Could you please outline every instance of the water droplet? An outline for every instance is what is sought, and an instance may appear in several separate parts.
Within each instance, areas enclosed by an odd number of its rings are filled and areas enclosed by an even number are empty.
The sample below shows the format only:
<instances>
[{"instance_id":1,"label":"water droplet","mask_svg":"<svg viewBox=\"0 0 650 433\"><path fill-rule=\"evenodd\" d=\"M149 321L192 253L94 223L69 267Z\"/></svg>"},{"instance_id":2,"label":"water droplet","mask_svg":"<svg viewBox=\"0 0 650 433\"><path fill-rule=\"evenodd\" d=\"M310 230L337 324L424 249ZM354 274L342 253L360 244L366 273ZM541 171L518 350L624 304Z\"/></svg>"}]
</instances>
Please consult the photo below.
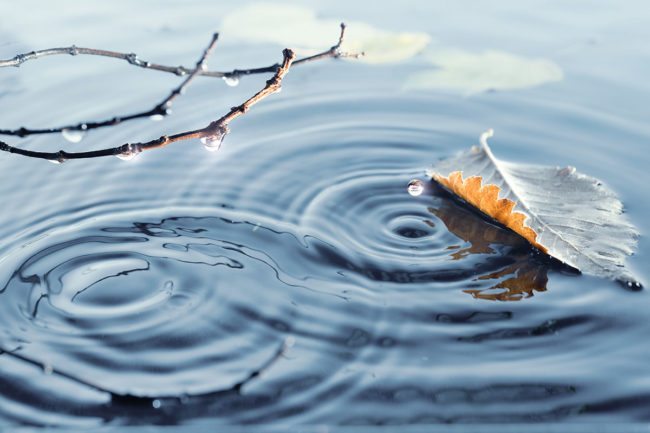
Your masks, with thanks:
<instances>
[{"instance_id":1,"label":"water droplet","mask_svg":"<svg viewBox=\"0 0 650 433\"><path fill-rule=\"evenodd\" d=\"M67 161L67 159L64 154L63 151L60 151L55 158L49 159L46 160L54 164L61 164Z\"/></svg>"},{"instance_id":2,"label":"water droplet","mask_svg":"<svg viewBox=\"0 0 650 433\"><path fill-rule=\"evenodd\" d=\"M141 145L136 143L129 143L126 147L122 152L115 155L118 158L125 161L129 161L133 159L142 152Z\"/></svg>"},{"instance_id":3,"label":"water droplet","mask_svg":"<svg viewBox=\"0 0 650 433\"><path fill-rule=\"evenodd\" d=\"M152 402L152 406L154 409L158 409L162 406L162 402L158 399L154 399Z\"/></svg>"},{"instance_id":4,"label":"water droplet","mask_svg":"<svg viewBox=\"0 0 650 433\"><path fill-rule=\"evenodd\" d=\"M75 45L72 45L69 49L69 54L73 56L75 56L79 54L79 50L78 49Z\"/></svg>"},{"instance_id":5,"label":"water droplet","mask_svg":"<svg viewBox=\"0 0 650 433\"><path fill-rule=\"evenodd\" d=\"M143 61L138 58L137 54L133 53L131 53L126 56L126 60L131 64L138 66L142 66L144 63Z\"/></svg>"},{"instance_id":6,"label":"water droplet","mask_svg":"<svg viewBox=\"0 0 650 433\"><path fill-rule=\"evenodd\" d=\"M24 63L26 60L26 56L22 54L16 55L14 59L17 63L14 64L15 67L20 67L22 63Z\"/></svg>"},{"instance_id":7,"label":"water droplet","mask_svg":"<svg viewBox=\"0 0 650 433\"><path fill-rule=\"evenodd\" d=\"M53 374L54 370L52 366L53 365L47 364L43 364L43 370L44 374L49 375Z\"/></svg>"},{"instance_id":8,"label":"water droplet","mask_svg":"<svg viewBox=\"0 0 650 433\"><path fill-rule=\"evenodd\" d=\"M201 138L200 140L203 144L205 149L211 152L215 152L218 151L228 131L227 127L219 127L212 135L206 136Z\"/></svg>"},{"instance_id":9,"label":"water droplet","mask_svg":"<svg viewBox=\"0 0 650 433\"><path fill-rule=\"evenodd\" d=\"M227 75L223 77L224 82L228 85L228 86L233 87L237 86L239 83L239 77L236 75L231 75L229 76Z\"/></svg>"},{"instance_id":10,"label":"water droplet","mask_svg":"<svg viewBox=\"0 0 650 433\"><path fill-rule=\"evenodd\" d=\"M642 284L636 281L628 281L627 283L627 287L632 290L637 291L642 289L643 288Z\"/></svg>"},{"instance_id":11,"label":"water droplet","mask_svg":"<svg viewBox=\"0 0 650 433\"><path fill-rule=\"evenodd\" d=\"M423 182L422 181L418 179L414 179L409 182L408 187L408 193L412 196L417 196L421 195L424 191L425 187Z\"/></svg>"},{"instance_id":12,"label":"water droplet","mask_svg":"<svg viewBox=\"0 0 650 433\"><path fill-rule=\"evenodd\" d=\"M159 121L163 120L165 116L162 114L154 114L149 117L151 121Z\"/></svg>"},{"instance_id":13,"label":"water droplet","mask_svg":"<svg viewBox=\"0 0 650 433\"><path fill-rule=\"evenodd\" d=\"M69 142L74 143L79 143L83 139L85 135L85 131L84 130L76 129L70 129L66 128L61 131L63 138Z\"/></svg>"},{"instance_id":14,"label":"water droplet","mask_svg":"<svg viewBox=\"0 0 650 433\"><path fill-rule=\"evenodd\" d=\"M205 149L211 152L215 152L218 151L221 146L223 140L223 136L207 136L209 137L205 137L201 138L201 142L203 143Z\"/></svg>"},{"instance_id":15,"label":"water droplet","mask_svg":"<svg viewBox=\"0 0 650 433\"><path fill-rule=\"evenodd\" d=\"M186 70L184 68L179 66L179 67L176 68L174 72L177 76L183 76L187 74Z\"/></svg>"}]
</instances>

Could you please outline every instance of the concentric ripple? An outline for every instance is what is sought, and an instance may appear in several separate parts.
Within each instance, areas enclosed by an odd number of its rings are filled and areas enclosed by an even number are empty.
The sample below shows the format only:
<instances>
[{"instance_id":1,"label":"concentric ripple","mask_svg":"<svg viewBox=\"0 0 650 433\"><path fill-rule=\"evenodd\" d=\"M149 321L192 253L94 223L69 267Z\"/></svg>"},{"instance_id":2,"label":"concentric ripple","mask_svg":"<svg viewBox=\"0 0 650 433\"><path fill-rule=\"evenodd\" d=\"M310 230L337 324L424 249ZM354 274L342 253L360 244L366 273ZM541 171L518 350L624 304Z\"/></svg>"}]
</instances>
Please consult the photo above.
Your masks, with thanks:
<instances>
[{"instance_id":1,"label":"concentric ripple","mask_svg":"<svg viewBox=\"0 0 650 433\"><path fill-rule=\"evenodd\" d=\"M253 250L266 250L265 227L253 232L250 225L243 230L232 230L232 223L218 218L191 218L142 222L111 221L110 227L94 221L88 226L57 232L48 237L46 245L34 242L15 265L16 270L2 288L2 319L4 332L21 344L20 354L113 393L139 395L167 395L204 392L228 387L246 374L246 365L254 365L276 349L282 340L282 333L290 332L290 324L278 320L277 329L251 321L237 312L254 301L264 303L266 314L272 317L291 317L295 315L290 302L292 284L279 274L268 257ZM274 242L288 247L296 238L278 234ZM255 243L246 241L245 232L254 233Z\"/></svg>"},{"instance_id":2,"label":"concentric ripple","mask_svg":"<svg viewBox=\"0 0 650 433\"><path fill-rule=\"evenodd\" d=\"M142 154L129 164L113 158L57 167L37 161L22 161L17 167L2 159L0 190L13 209L0 226L0 390L0 424L74 425L221 422L225 423L356 424L429 423L593 419L609 409L623 418L643 416L615 404L631 396L646 399L641 381L648 349L615 337L627 332L640 339L646 334L633 303L605 282L563 275L563 269L539 257L516 236L477 215L428 181L423 174L430 162L472 144L495 107L479 101L468 105L448 96L349 94L292 94L289 87L282 96L254 109L235 126L218 153L206 153L197 141ZM164 122L136 122L84 137L89 147L163 133L203 125L214 113L214 101L201 98L212 84L204 80L179 101L178 111ZM506 141L529 144L547 130L538 121L517 119L521 131ZM503 113L527 110L541 115L551 110L544 102L499 99ZM424 193L414 198L406 188L413 178L424 182ZM602 379L615 370L620 372L615 388ZM275 356L287 341L295 343L282 357ZM50 145L36 137L29 146ZM618 354L594 363L604 353ZM247 92L233 94L236 101Z\"/></svg>"},{"instance_id":3,"label":"concentric ripple","mask_svg":"<svg viewBox=\"0 0 650 433\"><path fill-rule=\"evenodd\" d=\"M6 270L0 296L0 341L11 376L4 379L6 386L21 382L20 391L3 397L6 416L24 421L36 405L40 419L60 424L117 419L130 424L134 418L159 422L172 414L176 420L219 415L230 422L245 423L289 417L294 421L324 422L347 401L364 407L375 398L374 377L387 378L398 365L408 365L412 376L397 380L396 389L427 381L425 372L437 366L463 365L463 353L444 341L454 334L462 346L471 345L485 324L470 321L466 327L457 327L440 318L470 308L467 316L494 315L494 326L511 321L512 313L476 311L464 304L473 298L518 300L546 290L548 266L532 257L530 249L504 230L489 223L453 201L424 178L423 155L432 155L438 143L459 139L446 132L383 124L381 111L370 123L350 125L338 119L320 119L317 127L287 129L269 124L263 139L244 133L214 161L174 147L113 174L105 161L92 161L86 169L104 172L102 202L83 195L55 198L73 206L66 212L43 210L27 229L8 241L2 263ZM289 336L296 342L290 353L272 364L261 381L251 383L253 395L235 393L233 387L269 361ZM341 103L315 100L276 106L258 116L262 126L267 116L291 118L296 112L311 113L306 107ZM162 191L154 186L168 173L174 173L173 164L193 165L192 173ZM341 423L373 422L376 404L357 414L341 413ZM425 181L425 193L415 198L407 193L407 184L415 177ZM443 359L432 357L427 345L446 347ZM435 374L429 384L446 394L444 382ZM138 179L145 194L134 193L129 185ZM485 362L500 362L497 351L485 355ZM524 328L540 326L533 314ZM550 404L573 404L572 393L567 398ZM53 391L42 394L41 384L49 384ZM386 416L400 419L399 414L384 410ZM529 341L530 350L537 350L538 341ZM299 124L312 124L307 113ZM421 122L414 113L407 124ZM307 401L320 403L307 411ZM76 396L89 394L80 403Z\"/></svg>"},{"instance_id":4,"label":"concentric ripple","mask_svg":"<svg viewBox=\"0 0 650 433\"><path fill-rule=\"evenodd\" d=\"M60 229L12 254L4 264L16 269L0 289L2 333L0 341L7 356L42 367L45 381L64 378L76 386L119 398L175 398L217 394L233 386L270 359L289 335L299 337L302 345L322 356L352 360L347 339L362 340L367 331L355 331L362 322L349 323L364 296L354 304L347 301L359 290L346 284L326 281L314 265L318 260L312 247L320 240L305 236L288 224L272 223L256 215L254 223L242 218L245 214L224 210L201 212L194 207L194 216L149 217L144 213L118 215L94 219L69 229ZM335 324L328 324L328 317L341 315ZM62 405L72 397L61 395ZM87 408L88 414L97 414L97 409Z\"/></svg>"}]
</instances>

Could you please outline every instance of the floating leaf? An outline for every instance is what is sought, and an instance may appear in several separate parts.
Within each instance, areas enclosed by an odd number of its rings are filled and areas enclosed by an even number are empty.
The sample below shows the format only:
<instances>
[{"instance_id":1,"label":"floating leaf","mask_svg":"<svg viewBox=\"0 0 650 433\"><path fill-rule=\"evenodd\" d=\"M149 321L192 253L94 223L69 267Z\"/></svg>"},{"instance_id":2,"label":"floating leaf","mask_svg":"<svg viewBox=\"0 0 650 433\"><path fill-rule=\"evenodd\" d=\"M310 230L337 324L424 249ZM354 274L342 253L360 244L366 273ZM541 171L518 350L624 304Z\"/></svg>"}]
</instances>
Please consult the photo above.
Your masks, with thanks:
<instances>
[{"instance_id":1,"label":"floating leaf","mask_svg":"<svg viewBox=\"0 0 650 433\"><path fill-rule=\"evenodd\" d=\"M224 15L220 29L231 38L258 43L274 43L284 46L290 46L299 54L310 55L331 44L332 34L338 27L341 20L324 18L315 10L299 4L284 4L280 2L258 2L238 7ZM405 61L419 54L432 41L429 34L421 32L396 32L377 27L365 22L346 20L347 28L342 48L343 52L366 53L358 61L379 64Z\"/></svg>"},{"instance_id":2,"label":"floating leaf","mask_svg":"<svg viewBox=\"0 0 650 433\"><path fill-rule=\"evenodd\" d=\"M446 189L483 213L521 236L539 250L584 273L615 279L633 289L640 289L641 285L624 266L625 257L632 254L639 234L622 214L622 204L613 192L596 179L577 172L573 167L560 168L504 162L495 158L486 142L493 132L489 131L481 136L481 145L459 155L439 162L430 170L429 175Z\"/></svg>"},{"instance_id":3,"label":"floating leaf","mask_svg":"<svg viewBox=\"0 0 650 433\"><path fill-rule=\"evenodd\" d=\"M531 88L548 83L558 82L562 80L564 75L561 67L549 59L525 57L502 51L491 50L478 53L457 49L447 49L443 48L429 53L428 60L436 69L422 70L409 75L405 82L405 88L410 89L443 89L457 91L469 96L475 94L492 90L505 91Z\"/></svg>"}]
</instances>

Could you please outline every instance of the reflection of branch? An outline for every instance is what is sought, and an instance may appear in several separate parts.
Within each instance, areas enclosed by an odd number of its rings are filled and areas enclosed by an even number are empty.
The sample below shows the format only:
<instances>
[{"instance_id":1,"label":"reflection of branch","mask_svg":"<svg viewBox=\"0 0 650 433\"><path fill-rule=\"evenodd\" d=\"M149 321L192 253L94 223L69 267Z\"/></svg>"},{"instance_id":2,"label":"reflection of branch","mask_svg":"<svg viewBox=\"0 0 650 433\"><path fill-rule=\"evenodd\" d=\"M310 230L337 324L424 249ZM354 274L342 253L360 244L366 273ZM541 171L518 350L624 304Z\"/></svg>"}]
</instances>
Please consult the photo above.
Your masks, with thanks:
<instances>
[{"instance_id":1,"label":"reflection of branch","mask_svg":"<svg viewBox=\"0 0 650 433\"><path fill-rule=\"evenodd\" d=\"M166 146L173 143L190 139L201 139L207 147L218 148L223 138L229 131L228 125L233 120L244 114L254 105L274 93L280 90L282 80L288 72L295 57L295 53L288 48L283 51L284 58L274 76L267 81L264 88L240 105L232 108L228 113L201 129L183 132L168 136L164 135L157 139L142 143L127 143L120 146L92 151L78 152L67 152L63 150L56 152L42 152L23 149L11 146L4 142L0 141L0 150L29 157L49 160L55 162L64 162L69 159L84 159L108 156L119 156L125 159L129 159L144 151ZM216 36L202 58L197 64L199 70L216 39ZM187 85L197 73L196 69L179 88Z\"/></svg>"},{"instance_id":2,"label":"reflection of branch","mask_svg":"<svg viewBox=\"0 0 650 433\"><path fill-rule=\"evenodd\" d=\"M236 69L228 72L210 71L206 69L204 63L200 62L192 69L182 66L174 67L157 64L142 60L134 53L129 54L111 51L71 46L70 47L46 49L18 55L11 59L5 60L0 60L0 67L19 66L27 61L47 56L64 54L69 55L87 55L100 56L124 60L133 65L141 68L173 73L180 76L189 75L187 79L164 100L149 110L133 114L118 116L106 120L83 122L77 124L51 128L33 129L23 127L16 129L0 129L0 135L9 135L23 137L38 134L58 133L64 130L75 131L84 131L118 124L130 120L153 116L164 116L169 114L173 99L181 93L194 76L220 77L225 79L236 80L241 76L264 73L275 73L283 66L279 63L265 67L246 69ZM294 61L293 66L327 58L353 57L358 59L363 53L357 54L341 52L340 48L345 34L346 25L342 22L338 42L327 50L317 54ZM204 54L203 61L208 56L217 38L216 33L211 44Z\"/></svg>"}]
</instances>

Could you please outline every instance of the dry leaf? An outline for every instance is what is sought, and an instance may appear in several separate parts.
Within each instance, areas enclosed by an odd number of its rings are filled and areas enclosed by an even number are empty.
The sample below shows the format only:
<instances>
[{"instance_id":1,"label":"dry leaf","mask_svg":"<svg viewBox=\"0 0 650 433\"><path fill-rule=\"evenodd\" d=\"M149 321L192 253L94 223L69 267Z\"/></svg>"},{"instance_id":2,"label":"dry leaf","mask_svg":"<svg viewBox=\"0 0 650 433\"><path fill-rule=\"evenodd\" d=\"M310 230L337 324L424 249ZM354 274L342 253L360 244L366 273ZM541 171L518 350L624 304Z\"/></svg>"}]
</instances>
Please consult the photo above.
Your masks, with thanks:
<instances>
[{"instance_id":1,"label":"dry leaf","mask_svg":"<svg viewBox=\"0 0 650 433\"><path fill-rule=\"evenodd\" d=\"M642 288L641 284L624 266L625 257L632 254L638 237L637 231L622 214L622 204L613 192L596 179L577 172L573 167L562 168L510 163L495 159L487 143L487 138L493 134L491 130L481 136L481 145L459 155L439 162L429 171L429 175L446 189L491 218L520 235L539 250L584 273L615 279L633 289Z\"/></svg>"}]
</instances>

